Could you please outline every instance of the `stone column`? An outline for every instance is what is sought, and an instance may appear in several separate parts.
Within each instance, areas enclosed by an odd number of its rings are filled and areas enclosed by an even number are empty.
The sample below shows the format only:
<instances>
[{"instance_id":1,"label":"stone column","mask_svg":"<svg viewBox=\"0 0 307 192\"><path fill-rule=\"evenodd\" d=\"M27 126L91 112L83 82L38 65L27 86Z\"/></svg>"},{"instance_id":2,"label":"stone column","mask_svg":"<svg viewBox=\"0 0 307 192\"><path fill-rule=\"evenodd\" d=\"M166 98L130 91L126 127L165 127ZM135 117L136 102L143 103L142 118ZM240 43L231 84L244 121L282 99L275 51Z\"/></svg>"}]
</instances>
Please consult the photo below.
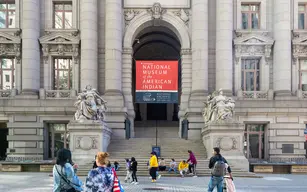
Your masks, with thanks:
<instances>
[{"instance_id":1,"label":"stone column","mask_svg":"<svg viewBox=\"0 0 307 192\"><path fill-rule=\"evenodd\" d=\"M80 67L81 73L81 81L80 79L81 86L80 88L82 89L86 87L86 85L90 85L94 88L97 88L98 78L98 7L97 0L80 0L80 18L81 40L81 63Z\"/></svg>"},{"instance_id":2,"label":"stone column","mask_svg":"<svg viewBox=\"0 0 307 192\"><path fill-rule=\"evenodd\" d=\"M192 62L193 60L192 69L192 95L199 94L197 93L204 94L208 91L208 0L192 0L192 12L193 10L192 17Z\"/></svg>"},{"instance_id":3,"label":"stone column","mask_svg":"<svg viewBox=\"0 0 307 192\"><path fill-rule=\"evenodd\" d=\"M105 55L105 85L106 93L111 92L122 92L122 38L123 34L122 29L123 29L122 1L116 0L106 0L106 15L105 26L107 30L105 32L106 36Z\"/></svg>"},{"instance_id":4,"label":"stone column","mask_svg":"<svg viewBox=\"0 0 307 192\"><path fill-rule=\"evenodd\" d=\"M233 76L233 1L225 0L216 0L216 90L223 89L226 94L232 94Z\"/></svg>"},{"instance_id":5,"label":"stone column","mask_svg":"<svg viewBox=\"0 0 307 192\"><path fill-rule=\"evenodd\" d=\"M22 10L23 14L22 19L22 93L26 95L31 94L29 95L37 94L40 87L40 47L38 39L39 39L40 35L40 0L23 0L22 3L23 3Z\"/></svg>"},{"instance_id":6,"label":"stone column","mask_svg":"<svg viewBox=\"0 0 307 192\"><path fill-rule=\"evenodd\" d=\"M274 26L274 37L275 41L273 59L274 63L273 64L273 86L274 90L277 94L280 93L291 93L291 9L291 1L287 0L274 0L274 22L273 20Z\"/></svg>"}]
</instances>

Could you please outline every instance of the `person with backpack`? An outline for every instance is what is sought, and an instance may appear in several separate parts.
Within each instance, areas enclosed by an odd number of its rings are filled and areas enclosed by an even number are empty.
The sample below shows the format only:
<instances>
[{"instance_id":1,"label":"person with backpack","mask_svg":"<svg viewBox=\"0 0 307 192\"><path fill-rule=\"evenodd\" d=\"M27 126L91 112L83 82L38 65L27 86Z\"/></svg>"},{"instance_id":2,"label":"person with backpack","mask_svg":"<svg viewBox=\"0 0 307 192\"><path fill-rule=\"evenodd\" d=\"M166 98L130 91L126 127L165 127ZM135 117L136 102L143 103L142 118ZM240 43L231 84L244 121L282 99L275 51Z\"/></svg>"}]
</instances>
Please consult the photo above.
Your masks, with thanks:
<instances>
[{"instance_id":1,"label":"person with backpack","mask_svg":"<svg viewBox=\"0 0 307 192\"><path fill-rule=\"evenodd\" d=\"M228 171L231 179L232 179L231 169L227 162L225 158L220 154L220 150L218 147L214 147L216 148L213 148L213 155L210 159L209 164L209 169L211 169L211 177L208 186L208 192L213 192L214 188L217 187L217 192L223 192L223 183L224 177L226 174L226 167Z\"/></svg>"}]
</instances>

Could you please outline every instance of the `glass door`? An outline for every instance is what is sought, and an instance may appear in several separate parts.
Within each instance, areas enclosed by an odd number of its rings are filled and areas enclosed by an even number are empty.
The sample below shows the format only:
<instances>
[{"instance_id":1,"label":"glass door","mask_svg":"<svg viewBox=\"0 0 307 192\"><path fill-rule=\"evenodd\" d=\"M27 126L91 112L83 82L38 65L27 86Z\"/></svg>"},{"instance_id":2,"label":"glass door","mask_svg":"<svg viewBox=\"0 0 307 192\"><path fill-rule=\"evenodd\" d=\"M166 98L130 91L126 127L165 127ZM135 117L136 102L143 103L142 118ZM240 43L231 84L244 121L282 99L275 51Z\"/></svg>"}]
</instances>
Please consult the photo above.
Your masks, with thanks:
<instances>
[{"instance_id":1,"label":"glass door","mask_svg":"<svg viewBox=\"0 0 307 192\"><path fill-rule=\"evenodd\" d=\"M49 158L55 159L54 158L56 157L58 150L63 149L61 148L69 149L69 133L67 130L67 124L49 124Z\"/></svg>"}]
</instances>

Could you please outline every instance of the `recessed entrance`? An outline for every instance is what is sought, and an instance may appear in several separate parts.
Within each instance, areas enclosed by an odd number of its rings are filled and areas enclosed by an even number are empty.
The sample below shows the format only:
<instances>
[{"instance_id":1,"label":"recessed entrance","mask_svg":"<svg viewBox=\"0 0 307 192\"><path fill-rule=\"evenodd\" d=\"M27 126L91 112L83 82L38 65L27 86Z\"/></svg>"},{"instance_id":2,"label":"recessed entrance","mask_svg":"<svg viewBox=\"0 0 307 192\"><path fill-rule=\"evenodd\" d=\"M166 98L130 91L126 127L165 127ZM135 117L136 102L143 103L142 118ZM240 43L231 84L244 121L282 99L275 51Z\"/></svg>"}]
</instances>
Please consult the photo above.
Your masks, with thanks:
<instances>
[{"instance_id":1,"label":"recessed entrance","mask_svg":"<svg viewBox=\"0 0 307 192\"><path fill-rule=\"evenodd\" d=\"M5 160L7 155L6 156L6 152L8 147L8 142L7 138L8 134L8 129L6 123L0 123L0 161L3 160Z\"/></svg>"},{"instance_id":2,"label":"recessed entrance","mask_svg":"<svg viewBox=\"0 0 307 192\"><path fill-rule=\"evenodd\" d=\"M175 33L166 27L160 26L151 26L144 29L137 35L133 44L133 77L133 93L135 98L136 69L135 62L137 60L145 60L168 61L178 61L178 93L179 97L178 100L180 104L181 82L181 63L180 56L181 44ZM167 121L178 121L178 103L162 104L141 104L135 103L134 107L136 114L136 121L158 120Z\"/></svg>"}]
</instances>

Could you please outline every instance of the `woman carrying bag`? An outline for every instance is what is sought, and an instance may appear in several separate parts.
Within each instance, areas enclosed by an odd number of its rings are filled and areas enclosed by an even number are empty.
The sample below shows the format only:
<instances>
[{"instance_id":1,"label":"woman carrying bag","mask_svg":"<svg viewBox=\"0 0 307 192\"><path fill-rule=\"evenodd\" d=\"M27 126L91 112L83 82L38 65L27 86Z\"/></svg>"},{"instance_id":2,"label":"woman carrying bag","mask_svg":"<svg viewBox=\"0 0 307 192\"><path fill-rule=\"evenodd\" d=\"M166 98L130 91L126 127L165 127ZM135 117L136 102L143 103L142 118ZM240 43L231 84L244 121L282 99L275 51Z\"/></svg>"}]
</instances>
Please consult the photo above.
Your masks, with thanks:
<instances>
[{"instance_id":1,"label":"woman carrying bag","mask_svg":"<svg viewBox=\"0 0 307 192\"><path fill-rule=\"evenodd\" d=\"M71 152L67 149L62 149L58 151L57 156L56 165L54 165L53 169L53 173L54 185L53 192L78 192L83 191L82 187L82 183L79 179L75 173L75 172L71 158Z\"/></svg>"}]
</instances>

